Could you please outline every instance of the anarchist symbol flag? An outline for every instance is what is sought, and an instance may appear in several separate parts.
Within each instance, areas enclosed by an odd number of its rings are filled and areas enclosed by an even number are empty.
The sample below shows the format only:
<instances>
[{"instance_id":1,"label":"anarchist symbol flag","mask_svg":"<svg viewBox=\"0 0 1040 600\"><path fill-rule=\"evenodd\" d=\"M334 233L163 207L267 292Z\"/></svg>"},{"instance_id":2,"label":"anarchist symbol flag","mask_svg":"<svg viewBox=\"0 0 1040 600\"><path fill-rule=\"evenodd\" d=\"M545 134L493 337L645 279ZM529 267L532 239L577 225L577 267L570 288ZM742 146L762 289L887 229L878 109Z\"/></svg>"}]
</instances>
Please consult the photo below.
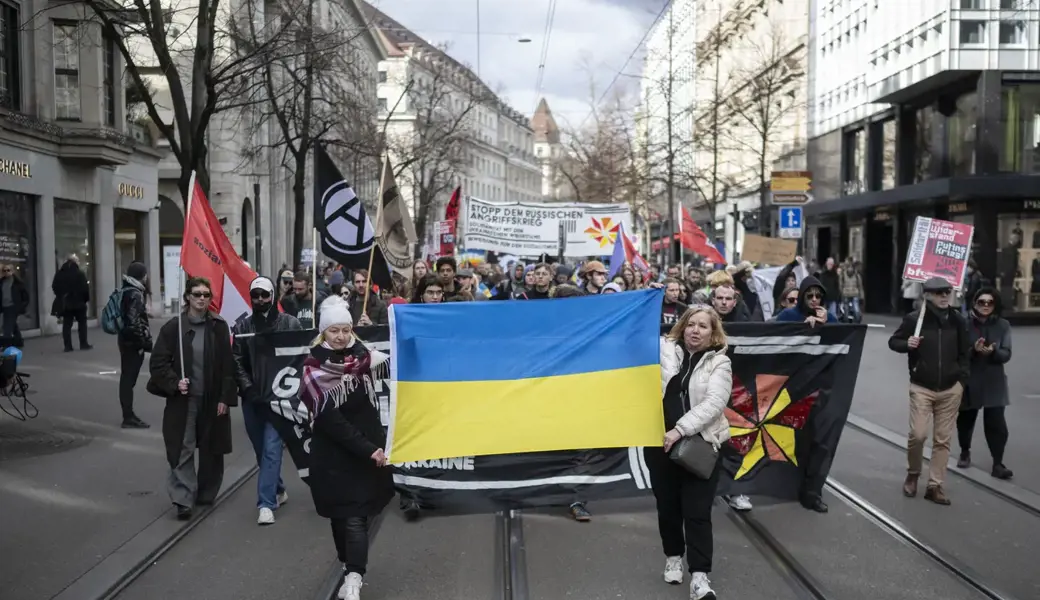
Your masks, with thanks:
<instances>
[{"instance_id":1,"label":"anarchist symbol flag","mask_svg":"<svg viewBox=\"0 0 1040 600\"><path fill-rule=\"evenodd\" d=\"M314 223L320 237L322 252L349 270L368 269L371 251L375 253L372 262L371 282L383 288L390 288L392 284L389 266L377 241L374 228L361 201L322 146L316 145L314 156L315 173L314 196Z\"/></svg>"}]
</instances>

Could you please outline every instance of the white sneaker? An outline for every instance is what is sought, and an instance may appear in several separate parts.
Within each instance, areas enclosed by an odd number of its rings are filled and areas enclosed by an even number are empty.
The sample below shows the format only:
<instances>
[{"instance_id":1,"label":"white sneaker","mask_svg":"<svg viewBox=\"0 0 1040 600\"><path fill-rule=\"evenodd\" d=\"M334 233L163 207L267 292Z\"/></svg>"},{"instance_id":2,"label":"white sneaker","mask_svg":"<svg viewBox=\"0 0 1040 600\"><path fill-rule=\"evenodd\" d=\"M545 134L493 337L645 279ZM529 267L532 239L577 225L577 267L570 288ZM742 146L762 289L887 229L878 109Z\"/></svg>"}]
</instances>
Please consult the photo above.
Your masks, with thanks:
<instances>
[{"instance_id":1,"label":"white sneaker","mask_svg":"<svg viewBox=\"0 0 1040 600\"><path fill-rule=\"evenodd\" d=\"M289 498L287 491L283 490L281 493L277 494L276 501L279 508L287 502Z\"/></svg>"},{"instance_id":2,"label":"white sneaker","mask_svg":"<svg viewBox=\"0 0 1040 600\"><path fill-rule=\"evenodd\" d=\"M753 506L748 496L743 495L729 497L728 502L732 508L738 511L744 512L752 510Z\"/></svg>"},{"instance_id":3,"label":"white sneaker","mask_svg":"<svg viewBox=\"0 0 1040 600\"><path fill-rule=\"evenodd\" d=\"M674 556L672 557L667 557L663 577L665 582L671 584L681 584L683 580L683 561L681 556Z\"/></svg>"},{"instance_id":4,"label":"white sneaker","mask_svg":"<svg viewBox=\"0 0 1040 600\"><path fill-rule=\"evenodd\" d=\"M360 600L360 593L362 585L362 576L356 573L350 573L344 576L344 581L338 592L337 598L340 600Z\"/></svg>"},{"instance_id":5,"label":"white sneaker","mask_svg":"<svg viewBox=\"0 0 1040 600\"><path fill-rule=\"evenodd\" d=\"M269 508L260 508L257 521L258 525L269 525L274 523L275 519L273 511Z\"/></svg>"},{"instance_id":6,"label":"white sneaker","mask_svg":"<svg viewBox=\"0 0 1040 600\"><path fill-rule=\"evenodd\" d=\"M716 600L716 595L710 586L710 582L706 573L700 572L694 572L692 578L690 589L690 600Z\"/></svg>"}]
</instances>

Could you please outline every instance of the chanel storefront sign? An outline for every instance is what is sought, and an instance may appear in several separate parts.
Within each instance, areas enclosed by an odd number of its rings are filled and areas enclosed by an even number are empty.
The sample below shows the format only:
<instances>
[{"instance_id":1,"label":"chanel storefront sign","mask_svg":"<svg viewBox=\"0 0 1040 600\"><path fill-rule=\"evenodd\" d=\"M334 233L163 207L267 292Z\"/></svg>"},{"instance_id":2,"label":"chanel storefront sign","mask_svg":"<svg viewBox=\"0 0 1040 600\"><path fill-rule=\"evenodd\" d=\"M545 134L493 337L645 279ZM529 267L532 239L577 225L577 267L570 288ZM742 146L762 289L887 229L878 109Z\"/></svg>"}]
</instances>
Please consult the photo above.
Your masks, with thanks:
<instances>
[{"instance_id":1,"label":"chanel storefront sign","mask_svg":"<svg viewBox=\"0 0 1040 600\"><path fill-rule=\"evenodd\" d=\"M118 186L118 192L121 197L126 197L142 199L145 197L145 191L143 186L139 186L126 183L120 183Z\"/></svg>"},{"instance_id":2,"label":"chanel storefront sign","mask_svg":"<svg viewBox=\"0 0 1040 600\"><path fill-rule=\"evenodd\" d=\"M0 174L27 179L31 178L31 171L29 163L25 162L5 159L0 159Z\"/></svg>"}]
</instances>

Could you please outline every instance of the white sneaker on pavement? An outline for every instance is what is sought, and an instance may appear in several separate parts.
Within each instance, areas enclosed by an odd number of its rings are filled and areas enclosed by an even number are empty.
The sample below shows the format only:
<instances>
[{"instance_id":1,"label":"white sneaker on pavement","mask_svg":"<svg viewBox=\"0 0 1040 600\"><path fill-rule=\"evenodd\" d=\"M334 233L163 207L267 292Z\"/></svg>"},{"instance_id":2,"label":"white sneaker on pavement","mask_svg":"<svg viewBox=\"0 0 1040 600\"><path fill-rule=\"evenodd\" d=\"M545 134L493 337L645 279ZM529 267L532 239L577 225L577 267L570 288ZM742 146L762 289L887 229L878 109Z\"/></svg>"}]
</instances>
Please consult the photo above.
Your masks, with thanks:
<instances>
[{"instance_id":1,"label":"white sneaker on pavement","mask_svg":"<svg viewBox=\"0 0 1040 600\"><path fill-rule=\"evenodd\" d=\"M289 498L287 491L283 490L282 492L277 494L276 499L277 504L279 508L287 502Z\"/></svg>"},{"instance_id":2,"label":"white sneaker on pavement","mask_svg":"<svg viewBox=\"0 0 1040 600\"><path fill-rule=\"evenodd\" d=\"M683 580L683 561L681 556L674 556L672 557L667 557L663 577L665 582L671 584L681 584Z\"/></svg>"},{"instance_id":3,"label":"white sneaker on pavement","mask_svg":"<svg viewBox=\"0 0 1040 600\"><path fill-rule=\"evenodd\" d=\"M340 588L337 596L339 600L360 600L360 593L362 585L362 576L356 573L350 573L345 575L343 584Z\"/></svg>"},{"instance_id":4,"label":"white sneaker on pavement","mask_svg":"<svg viewBox=\"0 0 1040 600\"><path fill-rule=\"evenodd\" d=\"M269 525L274 523L275 519L273 511L269 508L260 508L257 521L258 525Z\"/></svg>"},{"instance_id":5,"label":"white sneaker on pavement","mask_svg":"<svg viewBox=\"0 0 1040 600\"><path fill-rule=\"evenodd\" d=\"M744 512L752 510L753 506L748 496L743 495L729 497L728 502L732 508L738 511Z\"/></svg>"},{"instance_id":6,"label":"white sneaker on pavement","mask_svg":"<svg viewBox=\"0 0 1040 600\"><path fill-rule=\"evenodd\" d=\"M716 600L716 595L710 586L710 582L706 573L700 572L694 572L692 578L690 588L690 600Z\"/></svg>"}]
</instances>

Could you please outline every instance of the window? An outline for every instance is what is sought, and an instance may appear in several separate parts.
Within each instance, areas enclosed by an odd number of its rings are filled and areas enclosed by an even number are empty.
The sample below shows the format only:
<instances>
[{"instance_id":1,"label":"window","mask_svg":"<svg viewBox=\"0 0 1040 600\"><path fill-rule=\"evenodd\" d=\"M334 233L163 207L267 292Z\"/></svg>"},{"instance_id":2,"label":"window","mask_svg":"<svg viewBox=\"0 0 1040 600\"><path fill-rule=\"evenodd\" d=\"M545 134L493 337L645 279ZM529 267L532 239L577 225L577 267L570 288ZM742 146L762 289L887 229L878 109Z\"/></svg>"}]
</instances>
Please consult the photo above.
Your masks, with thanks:
<instances>
[{"instance_id":1,"label":"window","mask_svg":"<svg viewBox=\"0 0 1040 600\"><path fill-rule=\"evenodd\" d=\"M94 254L94 205L54 198L54 241L56 268L60 268L70 254L76 254L79 259L80 268L93 288L96 283L94 276L95 259ZM88 302L88 317L94 317L94 302Z\"/></svg>"},{"instance_id":2,"label":"window","mask_svg":"<svg viewBox=\"0 0 1040 600\"><path fill-rule=\"evenodd\" d=\"M960 22L960 44L981 44L985 42L985 35L986 21L966 20Z\"/></svg>"},{"instance_id":3,"label":"window","mask_svg":"<svg viewBox=\"0 0 1040 600\"><path fill-rule=\"evenodd\" d=\"M16 7L0 2L0 106L19 111L21 102L19 41L20 29L19 11Z\"/></svg>"},{"instance_id":4,"label":"window","mask_svg":"<svg viewBox=\"0 0 1040 600\"><path fill-rule=\"evenodd\" d=\"M983 0L960 0L960 9L982 9Z\"/></svg>"},{"instance_id":5,"label":"window","mask_svg":"<svg viewBox=\"0 0 1040 600\"><path fill-rule=\"evenodd\" d=\"M386 83L388 79L387 71L383 70L379 70L381 71L378 71L378 83Z\"/></svg>"},{"instance_id":6,"label":"window","mask_svg":"<svg viewBox=\"0 0 1040 600\"><path fill-rule=\"evenodd\" d=\"M379 106L381 111L388 111L388 102L387 98L379 98Z\"/></svg>"},{"instance_id":7,"label":"window","mask_svg":"<svg viewBox=\"0 0 1040 600\"><path fill-rule=\"evenodd\" d=\"M59 120L79 120L81 116L79 72L78 63L79 55L78 32L77 26L73 23L66 23L54 22L54 46L53 50L55 77L54 83L55 99L55 117Z\"/></svg>"},{"instance_id":8,"label":"window","mask_svg":"<svg viewBox=\"0 0 1040 600\"><path fill-rule=\"evenodd\" d=\"M1025 44L1025 24L1021 21L1001 21L999 25L999 44Z\"/></svg>"},{"instance_id":9,"label":"window","mask_svg":"<svg viewBox=\"0 0 1040 600\"><path fill-rule=\"evenodd\" d=\"M1000 5L998 6L1002 9L1015 9L1020 8L1019 0L1000 0Z\"/></svg>"},{"instance_id":10,"label":"window","mask_svg":"<svg viewBox=\"0 0 1040 600\"><path fill-rule=\"evenodd\" d=\"M118 78L116 72L115 41L107 37L103 41L103 83L105 123L110 126L114 127L116 123L116 105L117 93L116 82Z\"/></svg>"},{"instance_id":11,"label":"window","mask_svg":"<svg viewBox=\"0 0 1040 600\"><path fill-rule=\"evenodd\" d=\"M1005 309L1017 311L1040 311L1040 221L1035 213L1003 214L998 217L998 251L996 281Z\"/></svg>"}]
</instances>

